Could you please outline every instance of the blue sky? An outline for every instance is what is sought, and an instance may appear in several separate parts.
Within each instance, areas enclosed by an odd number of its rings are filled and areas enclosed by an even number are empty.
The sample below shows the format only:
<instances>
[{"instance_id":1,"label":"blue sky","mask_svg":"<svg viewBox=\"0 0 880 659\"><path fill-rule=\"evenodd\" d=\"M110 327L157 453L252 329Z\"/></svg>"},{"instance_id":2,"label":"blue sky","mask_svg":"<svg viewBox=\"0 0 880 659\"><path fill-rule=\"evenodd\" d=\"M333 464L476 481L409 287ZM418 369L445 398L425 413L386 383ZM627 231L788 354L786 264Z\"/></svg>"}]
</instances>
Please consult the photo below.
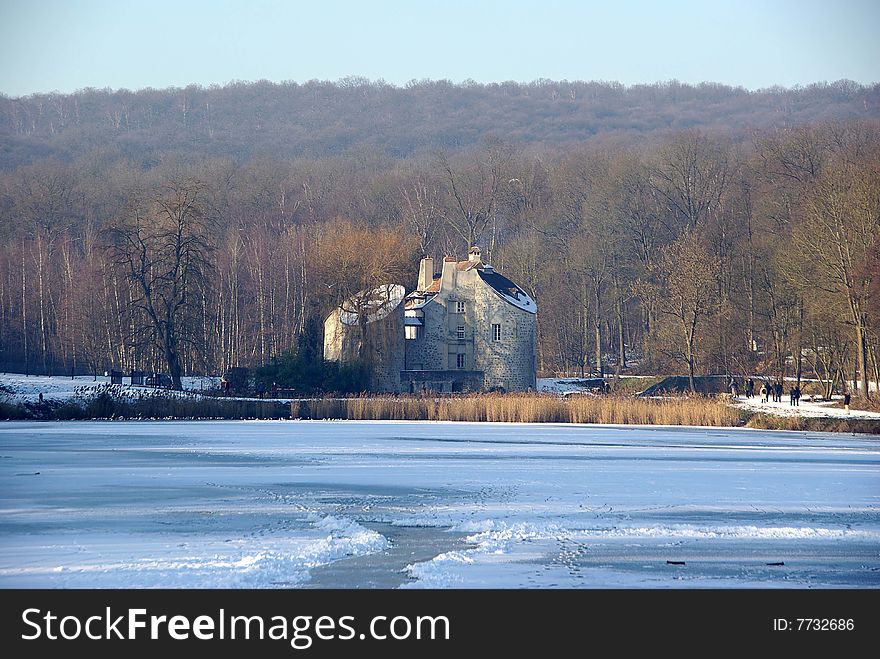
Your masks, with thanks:
<instances>
[{"instance_id":1,"label":"blue sky","mask_svg":"<svg viewBox=\"0 0 880 659\"><path fill-rule=\"evenodd\" d=\"M676 79L692 83L711 81L755 89L775 85L789 86L847 78L862 83L880 82L880 0L641 0L443 1L247 0L0 0L0 93L15 96L51 91L69 92L86 87L134 88L221 84L234 80L337 80L350 74L402 85L415 78L490 81L549 79L613 80L628 84Z\"/></svg>"}]
</instances>

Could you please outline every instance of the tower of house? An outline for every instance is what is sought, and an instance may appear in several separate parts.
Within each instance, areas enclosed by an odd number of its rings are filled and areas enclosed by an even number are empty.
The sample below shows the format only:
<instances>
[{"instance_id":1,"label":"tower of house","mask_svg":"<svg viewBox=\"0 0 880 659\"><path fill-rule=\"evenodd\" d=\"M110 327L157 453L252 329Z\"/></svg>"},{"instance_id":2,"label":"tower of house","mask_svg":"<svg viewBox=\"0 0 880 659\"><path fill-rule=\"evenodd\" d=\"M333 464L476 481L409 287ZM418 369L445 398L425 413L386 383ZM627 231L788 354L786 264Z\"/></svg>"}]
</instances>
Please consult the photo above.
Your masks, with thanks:
<instances>
[{"instance_id":1,"label":"tower of house","mask_svg":"<svg viewBox=\"0 0 880 659\"><path fill-rule=\"evenodd\" d=\"M329 315L325 323L325 359L373 364L373 390L390 392L525 391L536 387L536 302L517 285L483 262L480 247L470 247L466 261L447 256L437 272L432 258L421 259L416 289L399 304L402 287L381 287L368 294L360 294ZM363 309L361 315L351 310Z\"/></svg>"},{"instance_id":2,"label":"tower of house","mask_svg":"<svg viewBox=\"0 0 880 659\"><path fill-rule=\"evenodd\" d=\"M440 273L433 273L433 259L427 258L420 262L418 288L406 297L405 308L406 357L404 370L401 374L401 386L404 391L420 391L428 388L434 391L473 391L488 390L521 391L536 388L536 302L514 283L483 262L480 247L473 246L466 261L445 257Z\"/></svg>"}]
</instances>

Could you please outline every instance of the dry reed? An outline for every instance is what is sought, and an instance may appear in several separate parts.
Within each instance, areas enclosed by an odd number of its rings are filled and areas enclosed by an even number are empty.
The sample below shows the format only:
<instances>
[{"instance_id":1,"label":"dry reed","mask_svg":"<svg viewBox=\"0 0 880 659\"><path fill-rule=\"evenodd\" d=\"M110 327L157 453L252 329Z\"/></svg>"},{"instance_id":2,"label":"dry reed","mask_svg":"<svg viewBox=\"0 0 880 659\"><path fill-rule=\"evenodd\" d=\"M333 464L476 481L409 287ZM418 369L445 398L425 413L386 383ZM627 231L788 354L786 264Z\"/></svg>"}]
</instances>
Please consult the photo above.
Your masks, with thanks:
<instances>
[{"instance_id":1,"label":"dry reed","mask_svg":"<svg viewBox=\"0 0 880 659\"><path fill-rule=\"evenodd\" d=\"M291 416L295 418L364 420L423 420L489 422L633 424L656 425L731 426L743 424L741 412L715 398L697 396L656 399L643 399L621 396L571 396L564 398L551 395L519 394L476 394L457 397L370 396L301 400L292 402Z\"/></svg>"}]
</instances>

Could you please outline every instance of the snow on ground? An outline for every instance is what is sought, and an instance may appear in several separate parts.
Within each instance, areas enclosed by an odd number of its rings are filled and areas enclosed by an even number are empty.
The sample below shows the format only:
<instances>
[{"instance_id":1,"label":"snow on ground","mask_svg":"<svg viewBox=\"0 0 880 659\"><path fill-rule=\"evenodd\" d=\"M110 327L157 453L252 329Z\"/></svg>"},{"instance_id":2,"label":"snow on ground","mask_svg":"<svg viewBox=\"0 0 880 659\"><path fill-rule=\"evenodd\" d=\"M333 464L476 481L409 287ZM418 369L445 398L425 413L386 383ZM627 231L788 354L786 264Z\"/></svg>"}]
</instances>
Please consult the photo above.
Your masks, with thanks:
<instances>
[{"instance_id":1,"label":"snow on ground","mask_svg":"<svg viewBox=\"0 0 880 659\"><path fill-rule=\"evenodd\" d=\"M100 375L74 376L46 376L5 373L0 373L0 400L11 403L37 402L41 392L45 400L68 401L78 396L109 390L124 396L144 395L159 392L170 395L181 394L151 387L131 386L130 377L123 377L123 385L111 385L109 376ZM215 388L219 387L219 378L207 376L186 376L181 378L184 391L197 393L205 389Z\"/></svg>"},{"instance_id":2,"label":"snow on ground","mask_svg":"<svg viewBox=\"0 0 880 659\"><path fill-rule=\"evenodd\" d=\"M571 393L589 393L592 386L601 381L601 378L537 378L537 390L542 393L553 393L563 395L567 395Z\"/></svg>"},{"instance_id":3,"label":"snow on ground","mask_svg":"<svg viewBox=\"0 0 880 659\"><path fill-rule=\"evenodd\" d=\"M411 422L9 422L0 424L0 587L307 587L313 569L334 562L332 587L357 587L364 562L408 578L407 587L880 587L880 445L875 439L839 434L707 428ZM435 555L408 565L393 563L387 537L371 529L389 525L415 537L424 526L466 536L466 543L438 543Z\"/></svg>"},{"instance_id":4,"label":"snow on ground","mask_svg":"<svg viewBox=\"0 0 880 659\"><path fill-rule=\"evenodd\" d=\"M790 406L790 399L786 391L781 402L763 402L760 396L748 398L742 395L730 400L735 406L752 411L785 416L802 416L806 417L880 419L880 412L875 412L851 409L848 414L842 407L838 407L842 401L842 396L836 396L830 401L820 401L811 402L806 398L802 397L798 406Z\"/></svg>"},{"instance_id":5,"label":"snow on ground","mask_svg":"<svg viewBox=\"0 0 880 659\"><path fill-rule=\"evenodd\" d=\"M0 399L10 402L36 402L40 393L48 400L66 401L74 397L80 388L101 385L109 385L110 378L101 376L96 380L93 376L78 376L74 378L55 376L28 376L19 374L1 373L0 378Z\"/></svg>"}]
</instances>

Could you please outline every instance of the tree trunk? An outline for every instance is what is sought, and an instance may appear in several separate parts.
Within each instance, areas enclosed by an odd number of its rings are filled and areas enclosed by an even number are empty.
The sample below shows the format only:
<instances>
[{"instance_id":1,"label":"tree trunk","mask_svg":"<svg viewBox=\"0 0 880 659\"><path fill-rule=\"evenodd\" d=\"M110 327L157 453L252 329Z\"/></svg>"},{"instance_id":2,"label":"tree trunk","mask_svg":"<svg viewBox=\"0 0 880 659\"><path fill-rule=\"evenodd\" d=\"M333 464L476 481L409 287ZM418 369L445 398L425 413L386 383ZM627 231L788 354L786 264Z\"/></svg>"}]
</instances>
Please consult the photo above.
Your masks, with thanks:
<instances>
[{"instance_id":1,"label":"tree trunk","mask_svg":"<svg viewBox=\"0 0 880 659\"><path fill-rule=\"evenodd\" d=\"M182 387L181 377L182 371L180 362L180 358L175 346L166 342L165 351L165 356L170 375L172 382L172 387L174 390L181 391Z\"/></svg>"},{"instance_id":2,"label":"tree trunk","mask_svg":"<svg viewBox=\"0 0 880 659\"><path fill-rule=\"evenodd\" d=\"M581 377L584 378L589 362L589 351L588 346L589 338L589 294L586 280L582 282L583 288L582 319L581 338L580 336L581 348L580 363Z\"/></svg>"},{"instance_id":3,"label":"tree trunk","mask_svg":"<svg viewBox=\"0 0 880 659\"><path fill-rule=\"evenodd\" d=\"M38 234L37 246L38 254L38 289L40 324L40 348L42 368L42 373L46 375L47 369L47 339L45 306L43 250L41 236L42 235Z\"/></svg>"},{"instance_id":4,"label":"tree trunk","mask_svg":"<svg viewBox=\"0 0 880 659\"><path fill-rule=\"evenodd\" d=\"M754 339L755 333L755 278L754 274L755 264L755 259L753 243L752 220L752 215L750 210L746 215L747 219L748 253L748 266L747 270L748 284L748 326L747 330L748 350L751 356L752 360L756 347ZM750 366L754 362L750 360Z\"/></svg>"},{"instance_id":5,"label":"tree trunk","mask_svg":"<svg viewBox=\"0 0 880 659\"><path fill-rule=\"evenodd\" d=\"M695 378L695 365L694 352L695 334L697 319L697 315L694 314L689 327L685 324L685 333L687 349L688 374L689 380L689 388L692 393L696 393Z\"/></svg>"},{"instance_id":6,"label":"tree trunk","mask_svg":"<svg viewBox=\"0 0 880 659\"><path fill-rule=\"evenodd\" d=\"M25 246L22 240L21 265L21 307L22 329L22 335L25 375L29 375L29 360L28 339L27 316L27 300L26 295L27 289L26 284L27 280L25 266Z\"/></svg>"},{"instance_id":7,"label":"tree trunk","mask_svg":"<svg viewBox=\"0 0 880 659\"><path fill-rule=\"evenodd\" d=\"M803 337L803 327L804 313L803 300L799 298L798 303L798 332L797 345L796 368L796 387L800 388L801 383L802 369Z\"/></svg>"},{"instance_id":8,"label":"tree trunk","mask_svg":"<svg viewBox=\"0 0 880 659\"><path fill-rule=\"evenodd\" d=\"M859 382L861 389L861 394L867 399L871 398L868 386L868 367L865 330L861 317L855 327L856 334L857 356L857 368L859 372Z\"/></svg>"},{"instance_id":9,"label":"tree trunk","mask_svg":"<svg viewBox=\"0 0 880 659\"><path fill-rule=\"evenodd\" d=\"M622 302L618 297L617 304L618 345L618 376L621 370L627 368L626 355L624 321L623 304Z\"/></svg>"},{"instance_id":10,"label":"tree trunk","mask_svg":"<svg viewBox=\"0 0 880 659\"><path fill-rule=\"evenodd\" d=\"M873 367L873 379L876 385L880 388L880 363L878 363L877 347L876 344L872 344L869 349L870 354Z\"/></svg>"},{"instance_id":11,"label":"tree trunk","mask_svg":"<svg viewBox=\"0 0 880 659\"><path fill-rule=\"evenodd\" d=\"M596 367L599 377L604 377L604 370L602 348L601 319L601 291L598 282L594 290L595 306L594 324L595 338L595 353Z\"/></svg>"},{"instance_id":12,"label":"tree trunk","mask_svg":"<svg viewBox=\"0 0 880 659\"><path fill-rule=\"evenodd\" d=\"M696 314L692 319L689 327L686 319L683 315L678 318L681 320L682 329L684 333L685 345L687 347L688 379L688 387L692 393L696 393L697 389L697 384L694 379L694 336L697 323Z\"/></svg>"},{"instance_id":13,"label":"tree trunk","mask_svg":"<svg viewBox=\"0 0 880 659\"><path fill-rule=\"evenodd\" d=\"M693 347L689 344L688 348L689 388L692 393L696 393L695 380L695 367L693 353Z\"/></svg>"}]
</instances>

